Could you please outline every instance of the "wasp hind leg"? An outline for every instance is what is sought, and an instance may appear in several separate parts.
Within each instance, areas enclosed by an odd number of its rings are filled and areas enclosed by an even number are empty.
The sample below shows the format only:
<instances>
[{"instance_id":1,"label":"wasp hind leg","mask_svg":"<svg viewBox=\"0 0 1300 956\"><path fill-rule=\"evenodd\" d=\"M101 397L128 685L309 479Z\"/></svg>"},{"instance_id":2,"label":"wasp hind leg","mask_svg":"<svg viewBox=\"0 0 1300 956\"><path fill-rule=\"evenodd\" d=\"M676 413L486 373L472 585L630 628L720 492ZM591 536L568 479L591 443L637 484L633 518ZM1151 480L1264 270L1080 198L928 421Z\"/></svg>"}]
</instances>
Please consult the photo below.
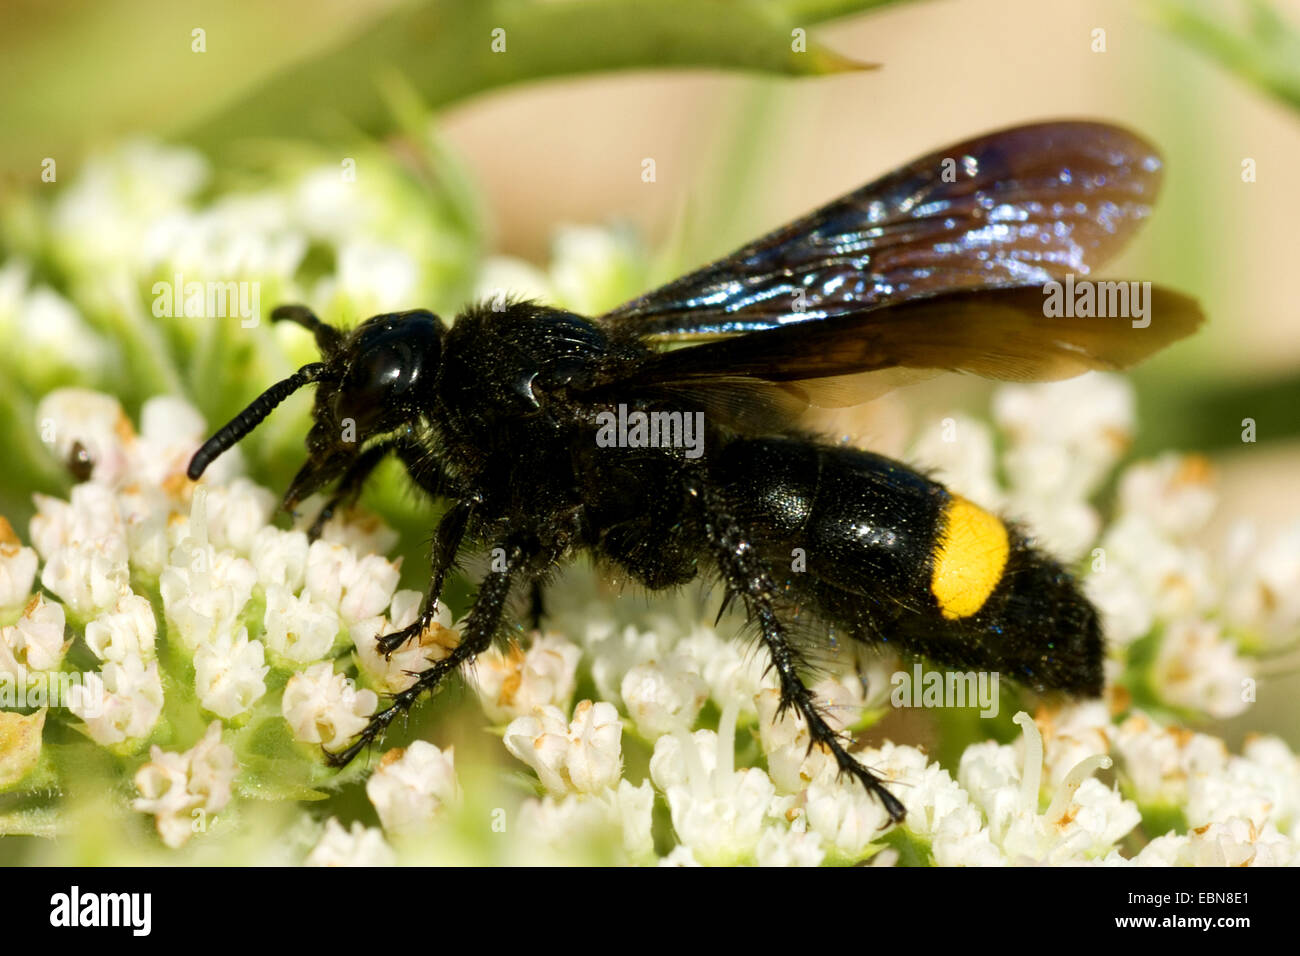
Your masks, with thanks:
<instances>
[{"instance_id":1,"label":"wasp hind leg","mask_svg":"<svg viewBox=\"0 0 1300 956\"><path fill-rule=\"evenodd\" d=\"M739 595L745 603L750 620L756 623L779 680L781 697L778 715L792 709L802 716L809 730L811 747L821 745L832 754L842 775L851 775L879 799L892 821L897 824L905 818L905 808L876 774L862 764L846 749L844 739L827 724L815 696L800 676L801 658L788 638L786 628L777 612L776 589L771 575L758 556L751 540L725 512L714 507L705 518L706 533L715 553L730 599L731 595Z\"/></svg>"}]
</instances>

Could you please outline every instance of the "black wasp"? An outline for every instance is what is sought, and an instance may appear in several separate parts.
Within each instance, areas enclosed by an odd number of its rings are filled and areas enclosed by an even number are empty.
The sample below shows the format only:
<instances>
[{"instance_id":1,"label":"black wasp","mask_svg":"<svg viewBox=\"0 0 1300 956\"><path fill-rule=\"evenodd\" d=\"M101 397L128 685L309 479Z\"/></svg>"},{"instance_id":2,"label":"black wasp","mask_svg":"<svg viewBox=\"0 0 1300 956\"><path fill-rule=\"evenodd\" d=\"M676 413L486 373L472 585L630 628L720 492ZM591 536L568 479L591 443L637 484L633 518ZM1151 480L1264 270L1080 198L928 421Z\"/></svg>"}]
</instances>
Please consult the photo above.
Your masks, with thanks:
<instances>
[{"instance_id":1,"label":"black wasp","mask_svg":"<svg viewBox=\"0 0 1300 956\"><path fill-rule=\"evenodd\" d=\"M333 762L346 764L419 698L491 645L513 594L539 588L561 561L585 550L651 590L682 586L704 573L743 606L778 675L784 707L796 710L820 743L900 821L904 807L828 726L803 678L805 654L832 626L870 644L887 642L945 665L999 671L1036 690L1096 696L1102 689L1103 641L1097 613L1059 563L1032 546L1024 533L899 462L814 437L793 424L807 406L849 406L928 372L950 370L1013 381L1055 380L1093 369L1122 369L1194 330L1201 318L1194 301L1165 289L1152 289L1144 324L1122 317L1048 317L1046 284L1088 274L1113 255L1147 215L1158 188L1162 161L1149 143L1112 125L1057 121L1014 128L964 142L917 160L707 266L594 319L528 301L473 305L449 325L424 309L376 316L344 333L299 306L280 307L271 318L296 322L313 333L322 357L266 391L199 449L187 471L193 480L294 390L315 383L314 425L307 436L308 459L283 497L286 510L334 482L338 487L311 529L313 535L388 454L397 455L418 487L448 503L433 537L431 578L421 615L411 626L378 639L389 655L433 620L446 575L466 547L500 549L506 560L482 579L458 647L418 675ZM599 441L615 417L649 427L662 441ZM702 423L693 442L680 441L689 422ZM805 556L803 573L791 571L796 548Z\"/></svg>"}]
</instances>

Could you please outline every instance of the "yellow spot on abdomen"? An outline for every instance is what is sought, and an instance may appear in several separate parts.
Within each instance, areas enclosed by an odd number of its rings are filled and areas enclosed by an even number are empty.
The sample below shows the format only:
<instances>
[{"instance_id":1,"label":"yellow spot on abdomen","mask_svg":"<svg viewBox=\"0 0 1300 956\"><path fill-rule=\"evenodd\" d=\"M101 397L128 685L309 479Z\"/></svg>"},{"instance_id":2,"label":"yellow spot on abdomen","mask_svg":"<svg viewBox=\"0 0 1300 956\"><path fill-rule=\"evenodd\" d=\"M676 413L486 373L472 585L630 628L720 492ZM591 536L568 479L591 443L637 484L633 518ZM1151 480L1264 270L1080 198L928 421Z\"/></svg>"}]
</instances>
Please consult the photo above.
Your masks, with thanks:
<instances>
[{"instance_id":1,"label":"yellow spot on abdomen","mask_svg":"<svg viewBox=\"0 0 1300 956\"><path fill-rule=\"evenodd\" d=\"M954 495L945 508L938 546L935 552L932 591L945 618L952 620L969 616L980 610L1001 579L1009 554L1009 541L1006 527L1000 519L963 498Z\"/></svg>"}]
</instances>

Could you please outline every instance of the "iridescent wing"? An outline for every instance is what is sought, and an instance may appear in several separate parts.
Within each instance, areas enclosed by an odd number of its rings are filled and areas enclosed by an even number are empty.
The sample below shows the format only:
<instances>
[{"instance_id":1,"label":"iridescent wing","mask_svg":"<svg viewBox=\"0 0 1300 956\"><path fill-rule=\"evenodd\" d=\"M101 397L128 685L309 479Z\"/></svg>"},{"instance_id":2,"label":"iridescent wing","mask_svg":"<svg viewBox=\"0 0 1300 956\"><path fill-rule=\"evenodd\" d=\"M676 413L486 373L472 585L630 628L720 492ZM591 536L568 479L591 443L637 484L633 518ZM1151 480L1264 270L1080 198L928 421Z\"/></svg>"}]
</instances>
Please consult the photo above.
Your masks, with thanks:
<instances>
[{"instance_id":1,"label":"iridescent wing","mask_svg":"<svg viewBox=\"0 0 1300 956\"><path fill-rule=\"evenodd\" d=\"M948 370L1013 381L1048 381L1096 369L1123 369L1194 330L1203 318L1194 300L1147 283L1124 283L1136 296L1128 313L1101 318L1058 314L1051 307L1052 283L1072 276L1081 283L1118 251L1149 213L1160 182L1161 162L1153 147L1131 133L1102 123L1055 122L1013 128L940 149L758 240L730 255L614 310L601 318L611 331L654 344L688 343L591 383L594 393L632 390L701 408L741 428L779 428L808 406L835 407L866 401L894 388Z\"/></svg>"},{"instance_id":2,"label":"iridescent wing","mask_svg":"<svg viewBox=\"0 0 1300 956\"><path fill-rule=\"evenodd\" d=\"M651 340L696 341L855 314L923 296L964 289L1036 285L1070 274L1084 278L1115 254L1147 216L1159 186L1162 163L1154 148L1136 135L1110 125L1087 122L1054 122L1017 127L973 139L927 155L753 242L726 257L610 311L602 321Z\"/></svg>"}]
</instances>

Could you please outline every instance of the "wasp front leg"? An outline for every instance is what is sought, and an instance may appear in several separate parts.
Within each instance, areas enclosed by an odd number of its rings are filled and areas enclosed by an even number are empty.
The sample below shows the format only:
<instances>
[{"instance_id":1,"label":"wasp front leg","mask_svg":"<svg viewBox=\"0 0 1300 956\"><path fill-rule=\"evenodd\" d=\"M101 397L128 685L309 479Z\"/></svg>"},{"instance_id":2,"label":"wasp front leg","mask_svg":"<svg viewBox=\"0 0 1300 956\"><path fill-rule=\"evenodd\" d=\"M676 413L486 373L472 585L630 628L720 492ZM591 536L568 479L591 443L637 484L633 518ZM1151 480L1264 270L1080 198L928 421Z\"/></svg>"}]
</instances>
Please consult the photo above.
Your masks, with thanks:
<instances>
[{"instance_id":1,"label":"wasp front leg","mask_svg":"<svg viewBox=\"0 0 1300 956\"><path fill-rule=\"evenodd\" d=\"M308 529L307 534L309 541L316 541L320 536L325 526L332 518L340 506L349 506L355 503L366 481L375 469L392 450L393 446L387 443L380 443L364 451L342 476L335 490L317 515Z\"/></svg>"},{"instance_id":2,"label":"wasp front leg","mask_svg":"<svg viewBox=\"0 0 1300 956\"><path fill-rule=\"evenodd\" d=\"M778 715L792 708L802 716L808 727L812 746L822 745L833 755L841 773L853 776L878 798L895 824L905 818L904 806L884 785L880 778L848 752L840 735L826 722L815 695L800 676L802 662L777 611L778 590L771 573L759 557L753 539L714 496L697 487L693 493L705 504L704 526L706 535L728 591L727 600L738 594L746 606L749 619L756 624L778 677L781 697Z\"/></svg>"},{"instance_id":3,"label":"wasp front leg","mask_svg":"<svg viewBox=\"0 0 1300 956\"><path fill-rule=\"evenodd\" d=\"M407 688L393 695L391 705L375 714L349 747L337 753L326 753L329 764L341 767L350 762L367 746L380 738L397 715L408 711L422 694L435 689L443 679L487 649L500 626L505 612L512 584L534 556L517 542L503 547L506 557L504 570L489 572L483 580L474 603L466 619L461 640L448 655L417 674L414 682ZM387 637L397 637L405 632L398 632Z\"/></svg>"},{"instance_id":4,"label":"wasp front leg","mask_svg":"<svg viewBox=\"0 0 1300 956\"><path fill-rule=\"evenodd\" d=\"M410 625L378 639L379 650L388 658L409 641L424 632L436 618L446 577L455 562L468 528L473 511L473 505L467 502L460 501L452 504L440 520L431 549L431 577L421 612Z\"/></svg>"}]
</instances>

